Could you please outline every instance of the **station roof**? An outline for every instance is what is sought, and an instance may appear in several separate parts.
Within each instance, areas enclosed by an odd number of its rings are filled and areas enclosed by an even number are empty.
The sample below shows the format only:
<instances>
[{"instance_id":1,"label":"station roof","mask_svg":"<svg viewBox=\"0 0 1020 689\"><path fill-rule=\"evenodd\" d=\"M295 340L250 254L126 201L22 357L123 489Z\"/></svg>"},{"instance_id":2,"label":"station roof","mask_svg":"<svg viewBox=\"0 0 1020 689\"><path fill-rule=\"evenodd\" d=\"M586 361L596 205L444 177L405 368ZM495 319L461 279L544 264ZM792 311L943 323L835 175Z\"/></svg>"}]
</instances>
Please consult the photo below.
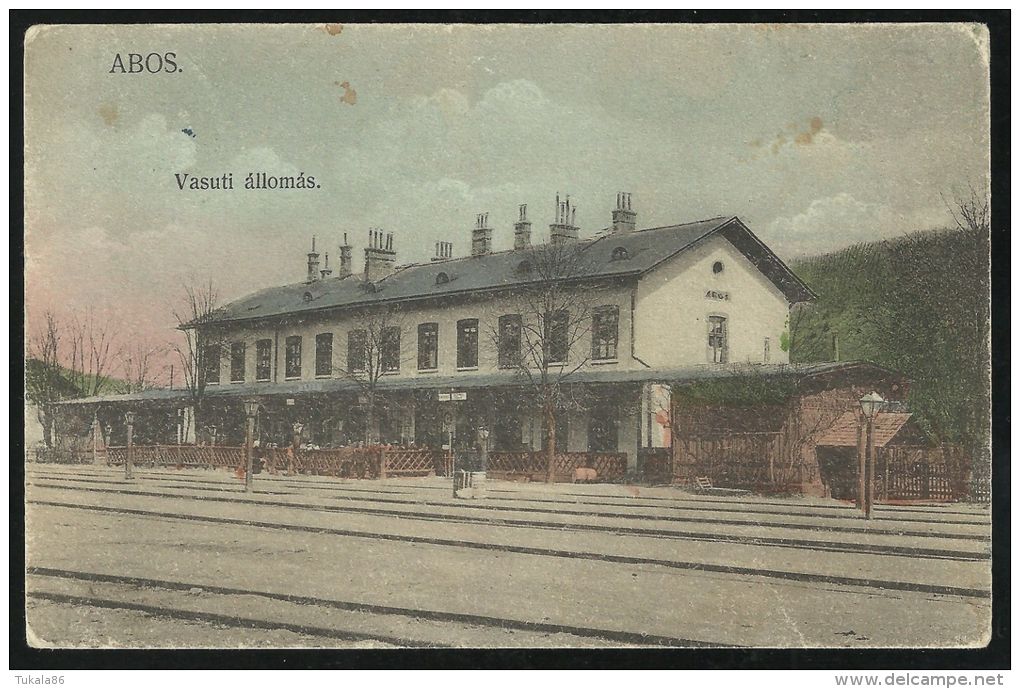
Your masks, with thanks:
<instances>
[{"instance_id":1,"label":"station roof","mask_svg":"<svg viewBox=\"0 0 1020 689\"><path fill-rule=\"evenodd\" d=\"M703 365L675 368L613 370L602 367L592 367L575 372L564 380L565 384L679 383L753 375L807 379L837 375L857 375L886 376L894 373L869 362L821 362L804 364L763 364ZM293 397L308 395L357 392L362 387L357 381L345 378L330 378L278 383L225 383L207 386L204 393L206 399L221 399L259 397ZM494 387L521 388L529 384L512 370L488 373L468 372L450 375L383 376L375 388L381 392L401 390L463 390ZM159 403L187 403L191 394L185 389L154 389L128 394L99 396L68 400L61 403L68 406L98 404Z\"/></svg>"},{"instance_id":2,"label":"station roof","mask_svg":"<svg viewBox=\"0 0 1020 689\"><path fill-rule=\"evenodd\" d=\"M817 445L831 447L856 447L858 429L860 424L857 412L852 410L844 413L835 422L816 442ZM902 412L879 412L874 418L874 443L876 447L884 447L892 441L908 423L913 414Z\"/></svg>"},{"instance_id":3,"label":"station roof","mask_svg":"<svg viewBox=\"0 0 1020 689\"><path fill-rule=\"evenodd\" d=\"M359 273L342 278L336 277L269 288L238 299L217 310L204 323L215 323L250 320L349 307L367 306L420 299L441 298L456 294L477 293L537 282L538 278L520 267L536 247L527 248L398 267L394 273L378 281L366 283ZM815 294L735 216L720 216L709 219L624 233L604 234L593 239L578 241L569 246L583 253L586 269L584 279L609 279L640 275L716 234L724 236L779 288L791 303L811 300ZM440 284L436 279L441 271L449 280Z\"/></svg>"}]
</instances>

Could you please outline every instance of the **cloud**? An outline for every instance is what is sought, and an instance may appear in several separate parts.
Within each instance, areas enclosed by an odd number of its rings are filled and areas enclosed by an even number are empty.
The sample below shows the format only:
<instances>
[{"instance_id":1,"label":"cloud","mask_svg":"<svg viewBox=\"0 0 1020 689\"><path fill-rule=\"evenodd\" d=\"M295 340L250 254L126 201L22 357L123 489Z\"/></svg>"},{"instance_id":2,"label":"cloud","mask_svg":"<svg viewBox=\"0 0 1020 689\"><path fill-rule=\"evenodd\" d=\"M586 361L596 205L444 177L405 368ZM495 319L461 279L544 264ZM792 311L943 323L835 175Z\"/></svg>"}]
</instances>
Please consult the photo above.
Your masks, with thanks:
<instances>
[{"instance_id":1,"label":"cloud","mask_svg":"<svg viewBox=\"0 0 1020 689\"><path fill-rule=\"evenodd\" d=\"M860 242L891 238L908 232L942 227L946 226L945 211L934 208L917 208L901 211L879 203L868 203L859 200L849 193L843 192L834 196L813 200L805 210L795 215L775 219L763 229L762 236L774 248L787 255L810 255L830 251Z\"/></svg>"}]
</instances>

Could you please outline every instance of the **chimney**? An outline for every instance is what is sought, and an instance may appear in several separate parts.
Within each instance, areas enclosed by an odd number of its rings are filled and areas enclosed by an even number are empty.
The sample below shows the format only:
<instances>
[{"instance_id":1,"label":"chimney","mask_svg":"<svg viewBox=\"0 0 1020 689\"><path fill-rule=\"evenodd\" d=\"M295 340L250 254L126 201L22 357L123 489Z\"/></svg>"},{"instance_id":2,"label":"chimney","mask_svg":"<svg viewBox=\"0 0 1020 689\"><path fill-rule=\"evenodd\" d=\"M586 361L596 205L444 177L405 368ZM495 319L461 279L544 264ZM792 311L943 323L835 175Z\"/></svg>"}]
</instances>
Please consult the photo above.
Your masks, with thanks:
<instances>
[{"instance_id":1,"label":"chimney","mask_svg":"<svg viewBox=\"0 0 1020 689\"><path fill-rule=\"evenodd\" d=\"M450 242L442 242L436 242L435 247L435 254L431 261L436 262L446 261L452 259L453 244Z\"/></svg>"},{"instance_id":2,"label":"chimney","mask_svg":"<svg viewBox=\"0 0 1020 689\"><path fill-rule=\"evenodd\" d=\"M329 256L327 251L324 257L324 267L320 272L323 280L329 277L332 273L332 271L329 267Z\"/></svg>"},{"instance_id":3,"label":"chimney","mask_svg":"<svg viewBox=\"0 0 1020 689\"><path fill-rule=\"evenodd\" d=\"M556 218L554 223L550 225L550 240L552 244L560 244L579 240L579 230L575 223L576 207L572 206L570 202L569 196L567 196L565 201L561 202L557 192L556 201Z\"/></svg>"},{"instance_id":4,"label":"chimney","mask_svg":"<svg viewBox=\"0 0 1020 689\"><path fill-rule=\"evenodd\" d=\"M315 246L315 236L313 236L311 250L307 256L307 282L312 282L319 279L319 255L316 251Z\"/></svg>"},{"instance_id":5,"label":"chimney","mask_svg":"<svg viewBox=\"0 0 1020 689\"><path fill-rule=\"evenodd\" d=\"M472 241L471 250L472 256L476 256L485 255L491 253L492 237L492 229L488 227L488 213L483 213L476 216L476 224L472 232Z\"/></svg>"},{"instance_id":6,"label":"chimney","mask_svg":"<svg viewBox=\"0 0 1020 689\"><path fill-rule=\"evenodd\" d=\"M364 279L368 282L375 282L391 274L394 269L396 254L393 248L393 234L389 233L384 236L382 230L372 229L369 232L369 245L365 250L365 262Z\"/></svg>"},{"instance_id":7,"label":"chimney","mask_svg":"<svg viewBox=\"0 0 1020 689\"><path fill-rule=\"evenodd\" d=\"M344 239L343 243L340 247L340 262L338 270L338 278L344 278L350 276L353 272L353 258L352 247L348 244L347 233L344 233Z\"/></svg>"},{"instance_id":8,"label":"chimney","mask_svg":"<svg viewBox=\"0 0 1020 689\"><path fill-rule=\"evenodd\" d=\"M631 193L619 192L617 195L616 209L612 212L612 234L621 234L633 232L636 226L636 212L632 210L631 203Z\"/></svg>"},{"instance_id":9,"label":"chimney","mask_svg":"<svg viewBox=\"0 0 1020 689\"><path fill-rule=\"evenodd\" d=\"M514 226L514 246L515 250L527 248L531 245L531 223L527 218L527 205L523 204L519 206L519 217Z\"/></svg>"}]
</instances>

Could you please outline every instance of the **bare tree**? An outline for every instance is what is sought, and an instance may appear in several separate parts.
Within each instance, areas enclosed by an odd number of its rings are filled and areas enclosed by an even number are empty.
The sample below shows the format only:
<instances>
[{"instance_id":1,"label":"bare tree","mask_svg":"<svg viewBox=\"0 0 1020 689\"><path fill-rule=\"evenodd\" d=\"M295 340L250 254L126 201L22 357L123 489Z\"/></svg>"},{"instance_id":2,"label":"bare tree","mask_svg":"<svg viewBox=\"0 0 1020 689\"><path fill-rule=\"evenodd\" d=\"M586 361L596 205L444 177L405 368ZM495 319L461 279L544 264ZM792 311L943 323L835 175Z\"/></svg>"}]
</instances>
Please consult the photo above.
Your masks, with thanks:
<instances>
[{"instance_id":1,"label":"bare tree","mask_svg":"<svg viewBox=\"0 0 1020 689\"><path fill-rule=\"evenodd\" d=\"M980 231L987 233L990 229L990 206L987 191L978 192L973 185L969 185L969 197L958 196L950 203L943 194L942 200L958 229Z\"/></svg>"},{"instance_id":2,"label":"bare tree","mask_svg":"<svg viewBox=\"0 0 1020 689\"><path fill-rule=\"evenodd\" d=\"M196 285L184 285L182 303L172 311L184 339L171 345L180 365L185 388L188 392L196 433L201 427L206 388L213 366L218 370L225 345L225 341L220 331L210 322L219 308L219 295L211 280L204 284Z\"/></svg>"},{"instance_id":3,"label":"bare tree","mask_svg":"<svg viewBox=\"0 0 1020 689\"><path fill-rule=\"evenodd\" d=\"M410 360L409 349L403 336L404 318L397 307L387 307L380 310L369 313L357 320L357 327L349 332L344 366L332 366L333 372L355 383L364 408L366 425L364 438L365 444L373 444L379 441L377 422L380 406L390 401L380 390L380 382L384 376L399 372L401 365Z\"/></svg>"},{"instance_id":4,"label":"bare tree","mask_svg":"<svg viewBox=\"0 0 1020 689\"><path fill-rule=\"evenodd\" d=\"M597 267L586 251L587 245L576 243L536 245L527 251L516 271L525 281L512 292L511 303L515 312L509 320L491 322L487 330L488 338L499 359L499 367L511 369L533 396L541 411L545 427L544 448L549 483L554 480L557 414L563 409L578 404L570 384L571 377L591 360L591 348L586 345L591 334L595 307L591 280Z\"/></svg>"},{"instance_id":5,"label":"bare tree","mask_svg":"<svg viewBox=\"0 0 1020 689\"><path fill-rule=\"evenodd\" d=\"M29 342L25 373L26 395L28 401L36 407L37 418L43 429L44 441L47 448L53 447L53 431L55 419L52 406L61 400L74 395L74 391L67 377L69 372L61 366L61 326L56 316L48 310L44 315L44 323L40 330L32 336Z\"/></svg>"},{"instance_id":6,"label":"bare tree","mask_svg":"<svg viewBox=\"0 0 1020 689\"><path fill-rule=\"evenodd\" d=\"M120 354L120 364L123 377L127 385L127 392L140 392L155 387L153 364L156 358L166 352L165 347L157 346L145 341L140 341L124 347Z\"/></svg>"},{"instance_id":7,"label":"bare tree","mask_svg":"<svg viewBox=\"0 0 1020 689\"><path fill-rule=\"evenodd\" d=\"M83 398L97 395L111 382L109 372L119 352L115 346L117 339L113 326L108 320L99 320L91 306L81 315L74 316L68 329L71 351L69 378L71 384Z\"/></svg>"}]
</instances>

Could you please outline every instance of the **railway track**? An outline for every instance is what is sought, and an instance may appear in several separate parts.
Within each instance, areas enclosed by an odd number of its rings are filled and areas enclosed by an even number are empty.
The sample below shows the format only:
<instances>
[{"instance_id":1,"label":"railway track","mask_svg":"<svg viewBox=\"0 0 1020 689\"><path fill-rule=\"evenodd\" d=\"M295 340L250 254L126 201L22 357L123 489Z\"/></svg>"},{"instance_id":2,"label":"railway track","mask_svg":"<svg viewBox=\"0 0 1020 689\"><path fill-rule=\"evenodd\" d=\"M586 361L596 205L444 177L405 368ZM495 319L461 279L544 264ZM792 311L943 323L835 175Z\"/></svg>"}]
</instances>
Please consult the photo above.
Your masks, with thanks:
<instances>
[{"instance_id":1,"label":"railway track","mask_svg":"<svg viewBox=\"0 0 1020 689\"><path fill-rule=\"evenodd\" d=\"M203 582L129 576L32 566L27 571L30 583L29 598L76 606L137 611L154 617L196 621L236 628L265 630L280 629L307 636L336 641L375 641L392 646L418 648L449 647L453 644L435 641L436 637L456 636L481 641L475 645L501 644L526 645L537 636L553 635L566 646L705 647L730 647L734 645L619 630L453 612L435 609L402 607L245 588L212 585ZM246 608L263 608L274 613L273 618L242 616L222 612L238 605L243 598ZM145 594L154 592L164 601L168 598L177 605L147 603ZM359 631L366 628L403 629L403 634ZM316 617L321 624L313 625L287 620ZM60 582L56 587L45 582ZM356 622L359 629L349 629Z\"/></svg>"},{"instance_id":2,"label":"railway track","mask_svg":"<svg viewBox=\"0 0 1020 689\"><path fill-rule=\"evenodd\" d=\"M28 504L107 514L125 515L211 524L231 525L303 533L310 533L480 550L578 560L594 560L608 563L658 566L679 570L688 570L769 580L780 580L888 591L903 591L956 597L986 599L991 595L989 590L973 587L963 587L897 580L844 576L673 559L636 556L597 552L487 542L318 526L239 518L87 504L49 500L31 499Z\"/></svg>"},{"instance_id":3,"label":"railway track","mask_svg":"<svg viewBox=\"0 0 1020 689\"><path fill-rule=\"evenodd\" d=\"M491 504L488 499L483 505L464 501L408 499L385 497L366 497L331 493L320 497L333 500L412 506L447 507L476 512L488 512L492 511L579 516L620 520L720 526L746 526L814 532L828 532L845 534L885 535L989 542L991 537L986 534L921 531L897 528L891 525L871 526L849 526L837 524L813 524L747 519L717 519L671 514L650 514L632 511L615 511L559 509L518 504L514 505ZM136 488L127 489L125 484L109 481L106 488L87 489L93 492L132 492L140 495L165 496L185 495L147 491ZM198 490L220 494L202 499L226 501L247 499L233 496L245 493L188 486L187 490ZM33 481L29 484L47 488L65 488L69 490L88 490L74 487L75 480L65 480L60 483L46 483ZM527 526L548 526L549 522L529 522L518 519L507 522ZM677 532L644 529L644 534L666 536ZM300 503L268 501L259 499L259 503L283 506ZM257 495L289 495L289 493L260 490ZM982 527L980 523L966 522L963 526ZM370 507L359 510L368 513L381 508ZM358 507L346 507L352 511L359 511ZM629 527L621 527L615 531L626 531ZM755 513L743 512L746 517ZM685 506L677 510L689 511ZM938 526L951 523L937 522ZM786 539L793 543L798 539ZM798 514L805 517L812 514Z\"/></svg>"},{"instance_id":4,"label":"railway track","mask_svg":"<svg viewBox=\"0 0 1020 689\"><path fill-rule=\"evenodd\" d=\"M635 527L549 522L537 520L492 518L492 516L466 516L430 511L373 507L324 505L311 503L247 498L243 494L208 496L197 496L179 493L156 492L121 488L86 488L56 484L34 483L40 487L73 491L113 493L123 495L137 495L175 499L253 504L325 512L369 514L427 521L463 524L487 524L501 527L555 529L563 531L594 532L718 543L731 543L841 552L847 552L972 561L989 559L988 552L942 548L932 548L775 537L769 536L745 536ZM640 519L630 515L619 516L614 512L593 512L585 515L617 519ZM449 506L471 510L487 509L480 505L439 503L439 506ZM576 516L578 512L563 510L540 510L543 512ZM652 517L648 521L667 521L673 523L682 523L686 520L672 518L658 518ZM431 503L400 501L401 505L418 505L427 506ZM751 523L755 526L776 526L771 523ZM496 506L495 511L508 511L508 507ZM523 508L512 511L533 511ZM828 531L821 527L815 531Z\"/></svg>"}]
</instances>

